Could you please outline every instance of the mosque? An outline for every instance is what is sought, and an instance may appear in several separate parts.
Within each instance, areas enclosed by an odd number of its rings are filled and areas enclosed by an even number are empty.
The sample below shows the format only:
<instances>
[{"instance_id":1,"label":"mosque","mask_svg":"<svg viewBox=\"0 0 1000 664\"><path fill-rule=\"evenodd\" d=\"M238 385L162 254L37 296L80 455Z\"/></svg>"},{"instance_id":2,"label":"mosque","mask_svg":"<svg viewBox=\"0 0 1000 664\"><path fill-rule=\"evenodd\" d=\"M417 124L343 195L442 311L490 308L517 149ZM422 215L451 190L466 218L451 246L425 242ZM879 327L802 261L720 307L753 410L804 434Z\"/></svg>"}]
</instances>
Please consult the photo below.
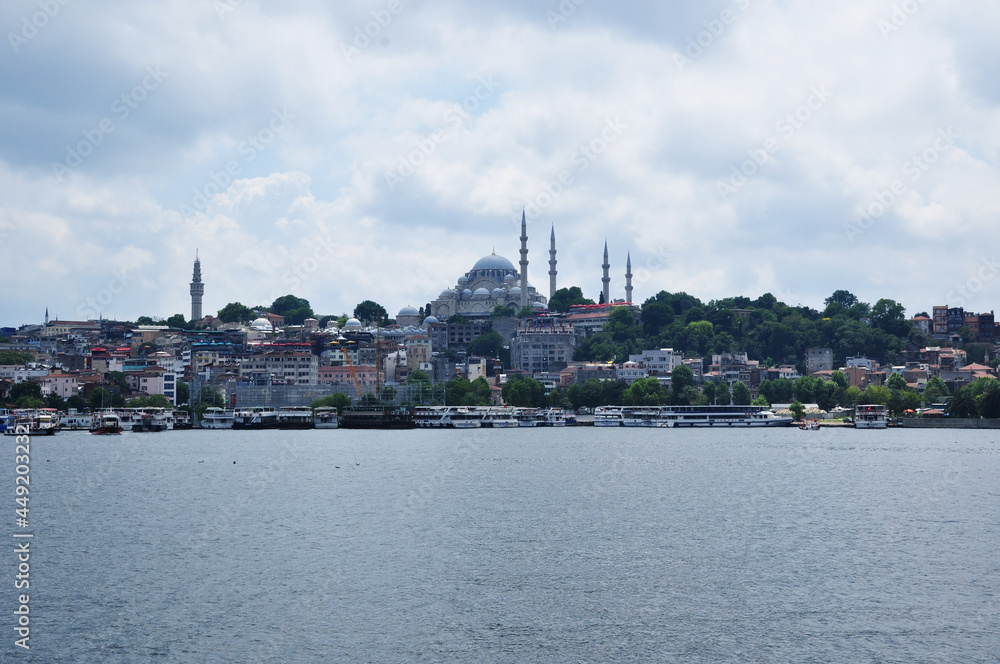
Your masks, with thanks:
<instances>
[{"instance_id":1,"label":"mosque","mask_svg":"<svg viewBox=\"0 0 1000 664\"><path fill-rule=\"evenodd\" d=\"M555 233L553 228L550 236L549 263L549 293L547 298L528 282L528 259L526 218L522 211L519 269L505 257L493 254L481 258L472 269L459 278L455 287L444 291L430 303L426 314L440 320L459 315L470 317L487 317L499 306L511 306L516 312L525 307L530 307L536 311L545 311L549 300L557 289L557 266ZM610 303L608 250L605 242L602 280L604 301ZM398 313L397 320L420 320L417 310L408 307ZM626 299L631 303L631 264L629 256L626 277Z\"/></svg>"}]
</instances>

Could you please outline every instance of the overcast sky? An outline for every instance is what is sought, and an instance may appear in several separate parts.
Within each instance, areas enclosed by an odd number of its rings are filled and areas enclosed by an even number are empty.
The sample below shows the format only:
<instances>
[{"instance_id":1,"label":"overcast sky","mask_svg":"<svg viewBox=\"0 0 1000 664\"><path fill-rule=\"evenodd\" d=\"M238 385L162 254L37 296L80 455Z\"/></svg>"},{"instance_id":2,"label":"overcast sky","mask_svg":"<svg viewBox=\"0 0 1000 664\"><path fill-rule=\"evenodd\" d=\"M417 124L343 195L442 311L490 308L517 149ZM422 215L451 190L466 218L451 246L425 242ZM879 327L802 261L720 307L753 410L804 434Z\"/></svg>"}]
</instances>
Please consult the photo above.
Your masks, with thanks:
<instances>
[{"instance_id":1,"label":"overcast sky","mask_svg":"<svg viewBox=\"0 0 1000 664\"><path fill-rule=\"evenodd\" d=\"M1 4L0 131L0 325L41 322L45 307L59 319L190 315L189 284L196 248L202 260L205 314L232 302L263 305L288 292L308 299L319 314L350 312L359 301L373 298L390 310L427 303L492 250L517 262L520 208L529 206L529 280L546 295L549 228L557 232L560 286L577 285L597 299L605 237L611 255L613 297L622 297L625 256L631 251L637 303L662 290L688 292L703 299L771 292L781 299L818 308L832 291L846 288L868 302L886 296L902 302L910 315L943 303L984 311L1000 305L1000 268L996 256L1000 182L1000 3L977 0L955 3L909 0L630 2L592 0L479 2L178 0L151 1L10 0Z\"/></svg>"}]
</instances>

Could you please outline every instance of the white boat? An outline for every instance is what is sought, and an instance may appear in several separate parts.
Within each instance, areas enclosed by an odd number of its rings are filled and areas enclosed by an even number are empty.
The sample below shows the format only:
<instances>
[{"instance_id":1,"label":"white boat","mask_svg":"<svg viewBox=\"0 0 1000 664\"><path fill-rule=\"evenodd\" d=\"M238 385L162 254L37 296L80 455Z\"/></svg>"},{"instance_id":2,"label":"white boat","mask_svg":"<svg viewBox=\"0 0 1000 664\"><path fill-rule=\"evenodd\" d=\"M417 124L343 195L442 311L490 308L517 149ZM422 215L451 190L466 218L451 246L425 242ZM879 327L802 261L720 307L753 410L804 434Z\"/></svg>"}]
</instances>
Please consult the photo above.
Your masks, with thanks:
<instances>
[{"instance_id":1,"label":"white boat","mask_svg":"<svg viewBox=\"0 0 1000 664\"><path fill-rule=\"evenodd\" d=\"M634 406L630 407L622 407L621 414L622 425L626 427L666 427L670 425L666 419L661 417L662 407L653 407Z\"/></svg>"},{"instance_id":2,"label":"white boat","mask_svg":"<svg viewBox=\"0 0 1000 664\"><path fill-rule=\"evenodd\" d=\"M476 408L466 407L444 406L419 406L414 409L413 419L416 426L426 428L452 428L465 429L481 427L481 414L476 412Z\"/></svg>"},{"instance_id":3,"label":"white boat","mask_svg":"<svg viewBox=\"0 0 1000 664\"><path fill-rule=\"evenodd\" d=\"M314 410L314 423L316 429L336 429L339 425L339 420L337 408L333 407L321 407Z\"/></svg>"},{"instance_id":4,"label":"white boat","mask_svg":"<svg viewBox=\"0 0 1000 664\"><path fill-rule=\"evenodd\" d=\"M597 407L594 412L594 426L599 427L616 427L623 426L622 408L615 406Z\"/></svg>"},{"instance_id":5,"label":"white boat","mask_svg":"<svg viewBox=\"0 0 1000 664\"><path fill-rule=\"evenodd\" d=\"M793 417L782 417L763 406L741 405L706 405L704 406L661 406L657 418L658 426L677 427L771 427L792 425Z\"/></svg>"},{"instance_id":6,"label":"white boat","mask_svg":"<svg viewBox=\"0 0 1000 664\"><path fill-rule=\"evenodd\" d=\"M10 411L6 409L0 409L0 433L5 433L9 431L13 433L16 425L17 419L15 415Z\"/></svg>"},{"instance_id":7,"label":"white boat","mask_svg":"<svg viewBox=\"0 0 1000 664\"><path fill-rule=\"evenodd\" d=\"M90 430L95 420L95 416L90 414L81 414L75 412L62 417L61 429L66 430Z\"/></svg>"},{"instance_id":8,"label":"white boat","mask_svg":"<svg viewBox=\"0 0 1000 664\"><path fill-rule=\"evenodd\" d=\"M234 415L234 411L217 407L210 407L205 410L201 420L201 427L207 429L230 429L233 427Z\"/></svg>"},{"instance_id":9,"label":"white boat","mask_svg":"<svg viewBox=\"0 0 1000 664\"><path fill-rule=\"evenodd\" d=\"M277 428L282 429L310 429L314 428L314 418L312 408L301 406L290 406L279 408L277 414Z\"/></svg>"},{"instance_id":10,"label":"white boat","mask_svg":"<svg viewBox=\"0 0 1000 664\"><path fill-rule=\"evenodd\" d=\"M877 404L869 404L867 405L858 405L855 409L855 428L862 429L887 429L887 410L885 405Z\"/></svg>"},{"instance_id":11,"label":"white boat","mask_svg":"<svg viewBox=\"0 0 1000 664\"><path fill-rule=\"evenodd\" d=\"M519 427L534 427L538 426L541 412L538 408L518 408L515 415Z\"/></svg>"},{"instance_id":12,"label":"white boat","mask_svg":"<svg viewBox=\"0 0 1000 664\"><path fill-rule=\"evenodd\" d=\"M549 408L540 412L540 416L537 420L537 426L548 427L565 427L567 424L566 414L564 410L559 408Z\"/></svg>"},{"instance_id":13,"label":"white boat","mask_svg":"<svg viewBox=\"0 0 1000 664\"><path fill-rule=\"evenodd\" d=\"M235 411L234 416L233 429L272 429L277 427L277 412L274 408L266 407L251 407L240 409Z\"/></svg>"},{"instance_id":14,"label":"white boat","mask_svg":"<svg viewBox=\"0 0 1000 664\"><path fill-rule=\"evenodd\" d=\"M480 409L482 414L481 425L484 428L514 428L520 426L516 418L514 409L501 407L493 407L491 408Z\"/></svg>"}]
</instances>

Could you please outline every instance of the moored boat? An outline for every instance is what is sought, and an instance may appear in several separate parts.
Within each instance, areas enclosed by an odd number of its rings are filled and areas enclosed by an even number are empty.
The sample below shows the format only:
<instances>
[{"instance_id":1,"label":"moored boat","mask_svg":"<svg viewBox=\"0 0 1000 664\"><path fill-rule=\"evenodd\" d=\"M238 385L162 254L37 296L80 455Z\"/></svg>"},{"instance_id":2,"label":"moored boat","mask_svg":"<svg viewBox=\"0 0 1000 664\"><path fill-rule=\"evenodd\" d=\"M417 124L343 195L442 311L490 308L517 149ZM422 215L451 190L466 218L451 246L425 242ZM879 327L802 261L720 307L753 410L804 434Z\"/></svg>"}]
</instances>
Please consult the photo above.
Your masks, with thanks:
<instances>
[{"instance_id":1,"label":"moored boat","mask_svg":"<svg viewBox=\"0 0 1000 664\"><path fill-rule=\"evenodd\" d=\"M250 407L235 411L232 429L274 429L277 425L277 412L274 408L266 407Z\"/></svg>"},{"instance_id":2,"label":"moored boat","mask_svg":"<svg viewBox=\"0 0 1000 664\"><path fill-rule=\"evenodd\" d=\"M206 409L202 415L200 424L203 429L229 429L233 428L234 418L234 411L213 406Z\"/></svg>"},{"instance_id":3,"label":"moored boat","mask_svg":"<svg viewBox=\"0 0 1000 664\"><path fill-rule=\"evenodd\" d=\"M348 409L340 419L339 427L349 429L410 429L415 427L413 408L397 406L365 405L360 405Z\"/></svg>"},{"instance_id":4,"label":"moored boat","mask_svg":"<svg viewBox=\"0 0 1000 664\"><path fill-rule=\"evenodd\" d=\"M110 435L121 434L123 430L121 423L121 418L116 414L111 411L95 416L93 425L89 430L91 434L98 435Z\"/></svg>"},{"instance_id":5,"label":"moored boat","mask_svg":"<svg viewBox=\"0 0 1000 664\"><path fill-rule=\"evenodd\" d=\"M885 429L888 425L886 416L887 410L886 406L881 404L856 405L855 412L855 427L859 429Z\"/></svg>"},{"instance_id":6,"label":"moored boat","mask_svg":"<svg viewBox=\"0 0 1000 664\"><path fill-rule=\"evenodd\" d=\"M339 427L339 422L338 411L336 407L320 407L315 409L314 414L314 424L316 429L335 429Z\"/></svg>"},{"instance_id":7,"label":"moored boat","mask_svg":"<svg viewBox=\"0 0 1000 664\"><path fill-rule=\"evenodd\" d=\"M279 408L277 414L277 429L311 429L315 426L312 408L297 406Z\"/></svg>"}]
</instances>

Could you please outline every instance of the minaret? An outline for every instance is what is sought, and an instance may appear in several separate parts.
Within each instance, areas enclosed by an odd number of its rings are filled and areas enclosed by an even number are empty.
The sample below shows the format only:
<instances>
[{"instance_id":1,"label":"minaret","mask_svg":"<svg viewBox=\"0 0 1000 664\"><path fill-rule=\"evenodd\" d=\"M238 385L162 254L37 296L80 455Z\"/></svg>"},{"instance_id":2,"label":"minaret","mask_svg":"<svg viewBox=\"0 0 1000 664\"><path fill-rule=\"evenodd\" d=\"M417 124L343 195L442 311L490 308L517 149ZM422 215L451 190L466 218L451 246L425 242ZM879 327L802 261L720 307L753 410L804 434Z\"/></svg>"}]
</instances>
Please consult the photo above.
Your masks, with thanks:
<instances>
[{"instance_id":1,"label":"minaret","mask_svg":"<svg viewBox=\"0 0 1000 664\"><path fill-rule=\"evenodd\" d=\"M47 306L45 312L44 324L48 326L49 320L49 312Z\"/></svg>"},{"instance_id":2,"label":"minaret","mask_svg":"<svg viewBox=\"0 0 1000 664\"><path fill-rule=\"evenodd\" d=\"M191 322L201 320L202 316L202 297L204 293L204 285L201 279L201 271L200 262L196 249L196 258L194 263L193 278L190 287L190 292L192 301L191 308Z\"/></svg>"},{"instance_id":3,"label":"minaret","mask_svg":"<svg viewBox=\"0 0 1000 664\"><path fill-rule=\"evenodd\" d=\"M550 292L549 299L551 300L557 289L557 272L556 247L554 231L554 226L553 224L550 240L550 259L549 264L550 268L549 272L550 280Z\"/></svg>"},{"instance_id":4,"label":"minaret","mask_svg":"<svg viewBox=\"0 0 1000 664\"><path fill-rule=\"evenodd\" d=\"M528 307L528 282L527 278L528 258L526 223L526 219L524 209L522 212L522 222L521 229L520 268L521 308Z\"/></svg>"},{"instance_id":5,"label":"minaret","mask_svg":"<svg viewBox=\"0 0 1000 664\"><path fill-rule=\"evenodd\" d=\"M632 293L633 289L632 284L632 276L630 256L630 251L627 257L626 280L625 292L626 294L626 301L628 304L632 304Z\"/></svg>"},{"instance_id":6,"label":"minaret","mask_svg":"<svg viewBox=\"0 0 1000 664\"><path fill-rule=\"evenodd\" d=\"M603 285L603 295L605 304L610 304L610 297L609 286L610 282L609 269L610 268L608 254L607 242L606 240L604 250L603 275L602 281Z\"/></svg>"}]
</instances>

